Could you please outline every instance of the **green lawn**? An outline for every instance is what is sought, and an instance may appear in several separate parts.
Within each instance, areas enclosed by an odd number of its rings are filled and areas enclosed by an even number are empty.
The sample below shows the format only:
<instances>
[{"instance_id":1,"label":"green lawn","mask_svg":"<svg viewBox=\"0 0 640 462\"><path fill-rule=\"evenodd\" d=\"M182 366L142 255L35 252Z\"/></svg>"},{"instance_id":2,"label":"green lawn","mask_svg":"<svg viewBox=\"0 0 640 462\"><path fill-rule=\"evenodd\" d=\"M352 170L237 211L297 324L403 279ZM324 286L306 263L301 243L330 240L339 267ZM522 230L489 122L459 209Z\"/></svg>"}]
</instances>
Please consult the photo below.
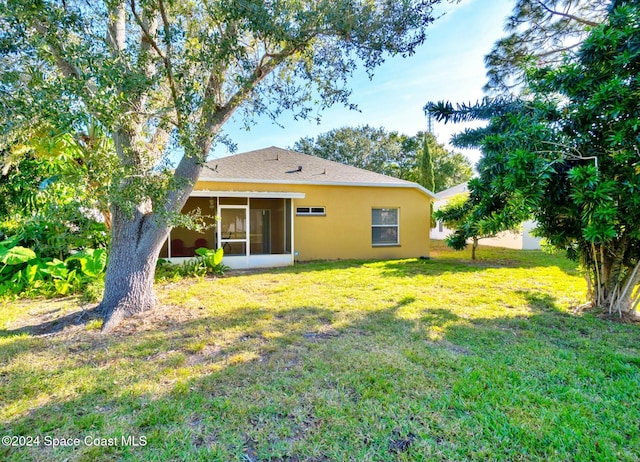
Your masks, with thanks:
<instances>
[{"instance_id":1,"label":"green lawn","mask_svg":"<svg viewBox=\"0 0 640 462\"><path fill-rule=\"evenodd\" d=\"M111 337L100 335L98 321L80 313L78 299L0 301L0 418L6 435L40 438L39 445L24 447L0 446L0 460L209 460L234 461L541 460L640 460L640 326L600 318L592 313L572 314L571 307L584 302L585 284L571 262L539 252L480 248L478 262L469 261L469 252L454 253L434 243L431 260L321 262L256 273L231 273L220 279L193 279L157 284L162 305L152 316L134 318ZM52 447L64 438L78 438L70 447Z\"/></svg>"}]
</instances>

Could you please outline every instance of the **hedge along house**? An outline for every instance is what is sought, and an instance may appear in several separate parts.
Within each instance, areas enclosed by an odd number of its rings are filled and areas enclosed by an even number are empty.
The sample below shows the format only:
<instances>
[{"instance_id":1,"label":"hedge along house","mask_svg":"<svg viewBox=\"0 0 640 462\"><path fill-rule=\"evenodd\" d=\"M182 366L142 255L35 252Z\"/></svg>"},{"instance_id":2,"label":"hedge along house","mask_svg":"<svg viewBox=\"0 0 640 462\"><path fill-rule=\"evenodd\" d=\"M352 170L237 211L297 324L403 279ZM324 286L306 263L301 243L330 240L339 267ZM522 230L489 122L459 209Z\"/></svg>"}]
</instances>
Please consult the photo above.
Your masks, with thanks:
<instances>
[{"instance_id":1,"label":"hedge along house","mask_svg":"<svg viewBox=\"0 0 640 462\"><path fill-rule=\"evenodd\" d=\"M160 256L177 262L193 256L196 247L223 248L225 255L223 262L232 268L250 268L292 265L295 260L390 259L429 256L430 204L438 196L417 184L316 157L273 147L217 159L208 162L183 210L183 214L200 209L209 228L201 233L181 228L173 228Z\"/></svg>"}]
</instances>

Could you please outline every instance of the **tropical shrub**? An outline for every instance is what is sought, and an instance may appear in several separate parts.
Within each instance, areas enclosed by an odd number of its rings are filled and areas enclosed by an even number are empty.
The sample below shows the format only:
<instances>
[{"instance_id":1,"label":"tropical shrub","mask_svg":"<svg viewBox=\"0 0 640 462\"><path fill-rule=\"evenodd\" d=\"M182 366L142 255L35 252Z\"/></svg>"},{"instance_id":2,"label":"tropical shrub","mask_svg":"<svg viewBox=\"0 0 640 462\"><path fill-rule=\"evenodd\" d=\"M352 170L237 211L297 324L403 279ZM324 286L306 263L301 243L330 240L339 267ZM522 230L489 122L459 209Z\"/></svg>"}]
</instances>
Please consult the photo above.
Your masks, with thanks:
<instances>
[{"instance_id":1,"label":"tropical shrub","mask_svg":"<svg viewBox=\"0 0 640 462\"><path fill-rule=\"evenodd\" d=\"M186 260L180 264L173 264L167 260L159 259L156 270L156 279L162 280L165 279L178 279L191 276L202 277L208 274L213 275L223 275L229 268L222 263L224 252L222 248L214 250L202 247L195 250L197 256Z\"/></svg>"},{"instance_id":2,"label":"tropical shrub","mask_svg":"<svg viewBox=\"0 0 640 462\"><path fill-rule=\"evenodd\" d=\"M219 248L215 250L202 247L195 250L195 252L198 256L196 260L201 269L204 269L206 274L214 274L221 275L229 268L222 264L222 261L224 253L223 248Z\"/></svg>"},{"instance_id":3,"label":"tropical shrub","mask_svg":"<svg viewBox=\"0 0 640 462\"><path fill-rule=\"evenodd\" d=\"M16 238L0 242L0 296L15 295L24 293L48 296L55 295L65 295L76 292L92 282L103 278L107 260L106 250L102 249L86 249L71 256L64 260L38 256L34 250L21 246L16 245Z\"/></svg>"}]
</instances>

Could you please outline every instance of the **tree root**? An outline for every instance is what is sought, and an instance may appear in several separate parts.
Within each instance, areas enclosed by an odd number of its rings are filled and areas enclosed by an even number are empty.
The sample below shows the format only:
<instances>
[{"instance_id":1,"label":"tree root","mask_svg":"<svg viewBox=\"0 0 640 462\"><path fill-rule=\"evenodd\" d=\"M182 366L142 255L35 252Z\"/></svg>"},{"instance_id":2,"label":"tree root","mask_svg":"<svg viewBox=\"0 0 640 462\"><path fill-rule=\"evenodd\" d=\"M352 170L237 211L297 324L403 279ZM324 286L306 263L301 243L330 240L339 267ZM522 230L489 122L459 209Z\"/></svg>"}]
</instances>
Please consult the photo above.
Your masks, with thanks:
<instances>
[{"instance_id":1,"label":"tree root","mask_svg":"<svg viewBox=\"0 0 640 462\"><path fill-rule=\"evenodd\" d=\"M570 311L574 314L577 314L582 312L586 310L587 309L591 308L594 306L593 302L588 302L581 305L575 307Z\"/></svg>"}]
</instances>

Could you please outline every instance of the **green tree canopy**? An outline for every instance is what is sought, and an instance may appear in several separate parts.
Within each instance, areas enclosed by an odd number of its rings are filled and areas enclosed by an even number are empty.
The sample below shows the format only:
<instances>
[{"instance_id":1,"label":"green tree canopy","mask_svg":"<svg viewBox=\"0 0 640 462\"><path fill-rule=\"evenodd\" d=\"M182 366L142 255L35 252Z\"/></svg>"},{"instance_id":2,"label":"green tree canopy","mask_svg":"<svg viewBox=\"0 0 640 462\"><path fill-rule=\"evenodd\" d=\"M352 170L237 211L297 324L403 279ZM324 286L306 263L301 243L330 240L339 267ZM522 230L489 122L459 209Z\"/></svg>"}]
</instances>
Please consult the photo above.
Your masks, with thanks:
<instances>
[{"instance_id":1,"label":"green tree canopy","mask_svg":"<svg viewBox=\"0 0 640 462\"><path fill-rule=\"evenodd\" d=\"M348 78L360 63L370 72L389 55L410 55L425 39L426 28L434 19L432 7L441 0L398 0L393 2L280 0L267 2L250 0L200 1L161 0L125 1L44 0L36 2L8 0L0 2L0 97L1 103L0 135L12 142L31 126L46 122L65 130L83 130L92 117L111 138L118 161L111 170L112 179L109 194L112 222L111 246L101 309L105 318L104 330L114 328L123 317L156 306L152 278L159 251L169 232L172 217L180 211L195 184L213 144L224 140L221 129L237 110L248 120L260 112L275 118L284 110L293 111L296 117L307 117L335 103L349 105ZM170 151L183 155L173 169L163 163Z\"/></svg>"},{"instance_id":2,"label":"green tree canopy","mask_svg":"<svg viewBox=\"0 0 640 462\"><path fill-rule=\"evenodd\" d=\"M601 23L604 19L609 0L516 0L511 15L507 18L505 29L508 35L496 42L492 50L485 58L488 82L484 90L502 93L510 93L524 83L525 70L532 65L549 66L561 64L566 54L579 47L580 43L587 37L589 30Z\"/></svg>"},{"instance_id":3,"label":"green tree canopy","mask_svg":"<svg viewBox=\"0 0 640 462\"><path fill-rule=\"evenodd\" d=\"M477 225L477 221L473 219L472 214L478 209L474 209L473 203L466 194L452 197L444 206L433 212L434 220L441 221L446 227L455 231L445 238L446 244L453 249L460 250L466 248L468 239L472 241L472 248L471 259L475 261L479 240L484 238L493 237L495 234L483 235Z\"/></svg>"},{"instance_id":4,"label":"green tree canopy","mask_svg":"<svg viewBox=\"0 0 640 462\"><path fill-rule=\"evenodd\" d=\"M404 135L394 131L388 132L382 127L376 128L366 125L358 127L343 127L312 137L301 138L292 147L296 151L402 179L417 182L435 192L445 189L468 180L472 175L471 162L462 154L447 150L443 144L438 143L433 134L420 132L413 136ZM425 143L427 143L433 166L433 184L429 187L421 181L421 160Z\"/></svg>"},{"instance_id":5,"label":"green tree canopy","mask_svg":"<svg viewBox=\"0 0 640 462\"><path fill-rule=\"evenodd\" d=\"M68 133L61 133L52 128L43 127L23 143L15 143L5 149L0 176L0 239L14 237L20 245L37 249L39 257L55 257L61 259L68 257L72 252L88 247L94 248L105 246L108 241L108 228L110 224L108 204L103 193L109 186L109 175L106 167L112 160L112 147L108 139L95 127L91 127L77 138Z\"/></svg>"},{"instance_id":6,"label":"green tree canopy","mask_svg":"<svg viewBox=\"0 0 640 462\"><path fill-rule=\"evenodd\" d=\"M409 175L414 163L410 153L405 152L402 139L397 132L388 133L383 127L377 128L366 125L357 127L343 127L321 134L316 137L304 137L294 143L293 149L300 152L356 167L391 176L402 177Z\"/></svg>"},{"instance_id":7,"label":"green tree canopy","mask_svg":"<svg viewBox=\"0 0 640 462\"><path fill-rule=\"evenodd\" d=\"M433 137L425 135L423 141L418 161L419 179L419 183L426 188L433 191L435 190L435 177L433 157L431 151L430 142Z\"/></svg>"},{"instance_id":8,"label":"green tree canopy","mask_svg":"<svg viewBox=\"0 0 640 462\"><path fill-rule=\"evenodd\" d=\"M640 112L636 101L640 86L637 77L640 70L640 9L638 2L612 1L605 22L592 31L576 53L572 54L561 67L532 69L529 74L529 99L502 99L486 100L473 106L430 103L427 108L441 119L454 121L476 119L489 120L488 127L463 132L455 140L460 144L472 144L482 148L483 156L478 168L480 176L477 182L470 182L471 219L456 230L462 236L471 225L482 231L502 231L532 216L538 223L537 234L581 263L589 282L591 303L620 313L635 311L640 301L640 209L640 167L637 144L640 134Z\"/></svg>"}]
</instances>

